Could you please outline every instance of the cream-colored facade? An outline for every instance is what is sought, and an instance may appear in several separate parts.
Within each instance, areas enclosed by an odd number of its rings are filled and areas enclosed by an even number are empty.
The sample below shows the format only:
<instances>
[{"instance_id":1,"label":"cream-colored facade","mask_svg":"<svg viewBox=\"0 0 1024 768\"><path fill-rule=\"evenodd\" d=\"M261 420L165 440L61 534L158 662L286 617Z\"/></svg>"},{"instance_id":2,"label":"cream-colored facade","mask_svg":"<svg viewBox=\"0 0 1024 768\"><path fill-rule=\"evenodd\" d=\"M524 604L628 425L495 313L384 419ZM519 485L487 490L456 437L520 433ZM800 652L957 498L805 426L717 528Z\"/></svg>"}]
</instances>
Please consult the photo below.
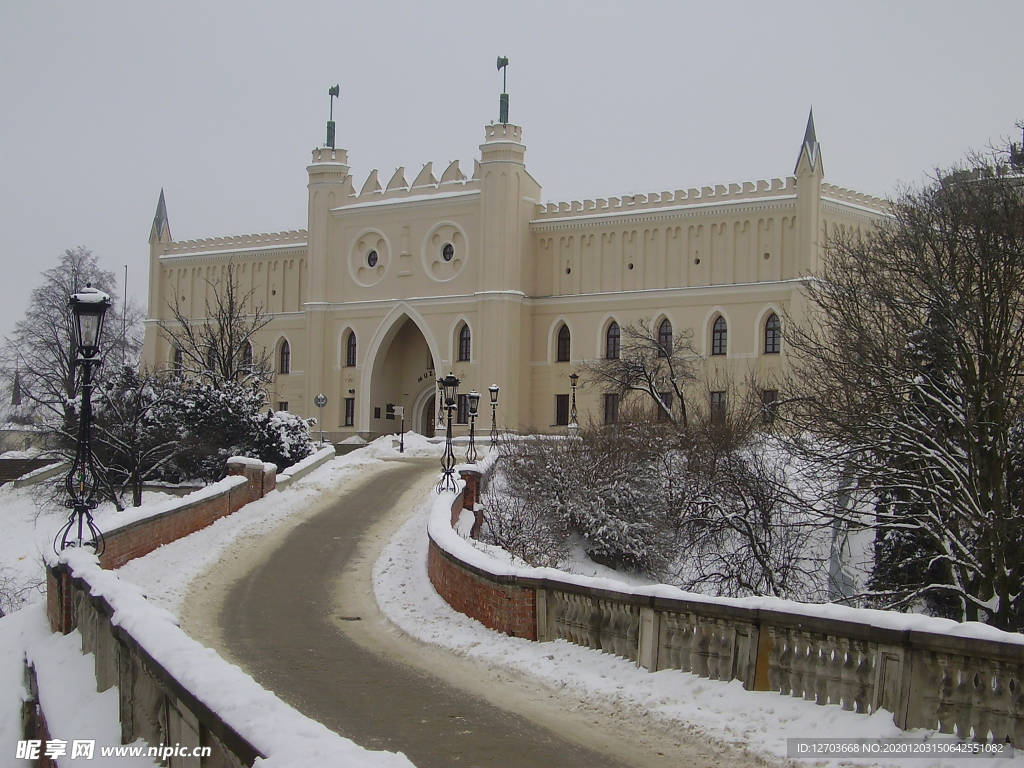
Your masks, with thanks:
<instances>
[{"instance_id":1,"label":"cream-colored facade","mask_svg":"<svg viewBox=\"0 0 1024 768\"><path fill-rule=\"evenodd\" d=\"M570 376L584 361L605 356L608 329L645 319L656 329L667 318L676 334L689 328L710 382L778 379L787 357L784 343L778 353L765 344L765 324L771 316L797 315L801 280L816 271L825 237L837 230L866 228L884 212L883 200L825 183L820 147L810 118L792 177L591 200L542 203L541 186L526 169L522 128L511 124L489 124L469 178L455 161L437 177L430 162L409 182L402 167L382 186L375 170L357 190L343 149L317 148L308 167L308 225L306 230L186 241L172 240L162 199L151 235L149 315L143 361L151 367L167 366L173 353L155 321L169 318L173 297L195 317L202 317L209 289L232 262L243 286L274 318L257 340L272 351L276 370L270 402L303 416L319 416L314 397L324 393L323 428L336 441L357 433L367 437L398 430L398 422L387 418L388 404L405 406L406 428L430 432L436 419L436 378L452 371L461 381L460 392L481 391L485 430L489 423L486 387L500 385L498 421L512 430L547 431L563 421ZM603 393L583 379L577 395L580 420L604 418ZM725 347L713 348L713 329L719 317L726 323ZM563 325L569 330L569 350L557 342ZM282 346L288 344L288 371L282 370Z\"/></svg>"}]
</instances>

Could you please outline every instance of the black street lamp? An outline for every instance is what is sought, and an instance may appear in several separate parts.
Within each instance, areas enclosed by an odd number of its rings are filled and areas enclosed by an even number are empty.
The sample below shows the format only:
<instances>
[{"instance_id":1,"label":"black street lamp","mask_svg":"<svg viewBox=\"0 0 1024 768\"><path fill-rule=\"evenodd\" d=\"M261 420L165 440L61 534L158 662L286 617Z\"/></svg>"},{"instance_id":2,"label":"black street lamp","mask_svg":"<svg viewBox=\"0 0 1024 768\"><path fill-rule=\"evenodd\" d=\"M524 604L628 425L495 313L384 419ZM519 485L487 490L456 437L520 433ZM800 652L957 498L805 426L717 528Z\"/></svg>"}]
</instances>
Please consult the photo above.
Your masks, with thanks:
<instances>
[{"instance_id":1,"label":"black street lamp","mask_svg":"<svg viewBox=\"0 0 1024 768\"><path fill-rule=\"evenodd\" d=\"M481 397L480 393L474 390L467 394L468 412L470 423L470 428L469 441L467 453L467 463L476 463L478 456L477 450L475 444L475 419L478 414L479 402Z\"/></svg>"},{"instance_id":2,"label":"black street lamp","mask_svg":"<svg viewBox=\"0 0 1024 768\"><path fill-rule=\"evenodd\" d=\"M82 368L82 402L80 412L79 437L76 455L65 481L65 486L69 496L64 506L72 510L68 521L57 534L53 542L56 553L71 547L91 546L98 556L104 550L103 537L93 520L91 512L99 505L96 496L98 478L91 446L91 411L92 367L99 364L100 342L104 316L111 303L110 296L90 286L69 298L69 307L73 314L77 345L76 365Z\"/></svg>"},{"instance_id":3,"label":"black street lamp","mask_svg":"<svg viewBox=\"0 0 1024 768\"><path fill-rule=\"evenodd\" d=\"M571 436L575 436L579 430L576 401L576 390L578 383L579 375L575 372L569 376L571 387L571 404L569 418L569 422L567 426L567 430Z\"/></svg>"},{"instance_id":4,"label":"black street lamp","mask_svg":"<svg viewBox=\"0 0 1024 768\"><path fill-rule=\"evenodd\" d=\"M490 434L491 446L493 447L497 440L498 436L498 432L496 420L496 407L498 399L499 386L493 383L488 389L490 396L490 401L492 409L492 422Z\"/></svg>"},{"instance_id":5,"label":"black street lamp","mask_svg":"<svg viewBox=\"0 0 1024 768\"><path fill-rule=\"evenodd\" d=\"M452 447L452 426L453 412L456 407L456 398L460 380L450 373L442 379L438 379L439 390L443 395L443 404L447 412L447 426L445 452L441 461L442 476L436 489L439 494L446 490L457 492L457 488L454 478L455 459Z\"/></svg>"}]
</instances>

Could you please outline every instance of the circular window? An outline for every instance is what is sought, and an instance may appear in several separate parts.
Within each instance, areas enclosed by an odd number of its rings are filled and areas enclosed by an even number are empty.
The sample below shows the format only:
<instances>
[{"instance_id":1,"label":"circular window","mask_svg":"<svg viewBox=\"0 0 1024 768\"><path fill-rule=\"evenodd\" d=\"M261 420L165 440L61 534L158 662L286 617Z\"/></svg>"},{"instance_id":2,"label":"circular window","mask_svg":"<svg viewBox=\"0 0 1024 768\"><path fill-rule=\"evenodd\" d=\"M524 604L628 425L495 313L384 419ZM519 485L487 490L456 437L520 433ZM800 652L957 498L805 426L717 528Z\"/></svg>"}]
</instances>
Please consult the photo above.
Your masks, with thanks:
<instances>
[{"instance_id":1,"label":"circular window","mask_svg":"<svg viewBox=\"0 0 1024 768\"><path fill-rule=\"evenodd\" d=\"M373 268L377 265L378 261L378 254L376 250L371 250L367 255L366 259L368 267Z\"/></svg>"},{"instance_id":2,"label":"circular window","mask_svg":"<svg viewBox=\"0 0 1024 768\"><path fill-rule=\"evenodd\" d=\"M443 247L441 253L442 257L444 261L449 262L453 259L455 254L454 247L451 243L446 243Z\"/></svg>"}]
</instances>

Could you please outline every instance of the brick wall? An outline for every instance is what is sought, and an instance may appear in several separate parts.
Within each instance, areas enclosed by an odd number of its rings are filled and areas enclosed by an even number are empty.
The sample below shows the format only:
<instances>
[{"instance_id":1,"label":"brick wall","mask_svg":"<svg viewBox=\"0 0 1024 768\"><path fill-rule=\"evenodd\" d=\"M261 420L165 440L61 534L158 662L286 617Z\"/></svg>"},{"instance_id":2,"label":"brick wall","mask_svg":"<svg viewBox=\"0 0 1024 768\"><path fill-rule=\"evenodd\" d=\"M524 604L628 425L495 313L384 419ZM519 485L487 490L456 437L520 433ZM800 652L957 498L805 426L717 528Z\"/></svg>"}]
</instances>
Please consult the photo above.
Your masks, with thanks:
<instances>
[{"instance_id":1,"label":"brick wall","mask_svg":"<svg viewBox=\"0 0 1024 768\"><path fill-rule=\"evenodd\" d=\"M99 559L104 569L115 569L162 546L209 526L219 518L232 514L245 505L264 496L276 487L276 468L266 468L256 463L228 463L228 476L245 476L246 483L232 486L219 493L191 502L184 496L181 504L160 514L133 522L108 532L104 532L104 550ZM47 612L52 630L66 633L75 629L69 602L72 591L66 571L47 568Z\"/></svg>"},{"instance_id":2,"label":"brick wall","mask_svg":"<svg viewBox=\"0 0 1024 768\"><path fill-rule=\"evenodd\" d=\"M431 539L428 552L428 572L431 583L442 598L454 609L481 622L484 626L511 636L537 640L536 601L535 589L516 584L514 577L504 578L478 572L442 550Z\"/></svg>"}]
</instances>

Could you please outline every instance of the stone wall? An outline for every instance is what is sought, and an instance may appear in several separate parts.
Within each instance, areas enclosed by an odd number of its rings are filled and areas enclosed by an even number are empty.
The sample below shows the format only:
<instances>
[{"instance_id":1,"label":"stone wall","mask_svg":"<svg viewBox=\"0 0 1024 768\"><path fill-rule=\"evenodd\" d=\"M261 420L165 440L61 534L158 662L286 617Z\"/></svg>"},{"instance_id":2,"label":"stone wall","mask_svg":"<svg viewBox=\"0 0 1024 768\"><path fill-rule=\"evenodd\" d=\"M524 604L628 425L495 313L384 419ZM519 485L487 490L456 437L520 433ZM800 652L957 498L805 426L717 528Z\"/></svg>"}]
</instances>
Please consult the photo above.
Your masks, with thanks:
<instances>
[{"instance_id":1,"label":"stone wall","mask_svg":"<svg viewBox=\"0 0 1024 768\"><path fill-rule=\"evenodd\" d=\"M900 729L925 728L954 734L965 740L986 740L1024 748L1024 637L980 625L963 625L940 619L826 605L810 605L766 598L732 600L690 595L665 587L608 589L589 586L583 577L537 578L495 564L494 573L481 565L480 554L461 539L446 538L442 547L433 533L429 540L428 575L436 590L452 607L497 631L541 641L562 640L626 658L649 671L675 670L718 681L740 680L746 690L773 692L865 714L886 710Z\"/></svg>"}]
</instances>

